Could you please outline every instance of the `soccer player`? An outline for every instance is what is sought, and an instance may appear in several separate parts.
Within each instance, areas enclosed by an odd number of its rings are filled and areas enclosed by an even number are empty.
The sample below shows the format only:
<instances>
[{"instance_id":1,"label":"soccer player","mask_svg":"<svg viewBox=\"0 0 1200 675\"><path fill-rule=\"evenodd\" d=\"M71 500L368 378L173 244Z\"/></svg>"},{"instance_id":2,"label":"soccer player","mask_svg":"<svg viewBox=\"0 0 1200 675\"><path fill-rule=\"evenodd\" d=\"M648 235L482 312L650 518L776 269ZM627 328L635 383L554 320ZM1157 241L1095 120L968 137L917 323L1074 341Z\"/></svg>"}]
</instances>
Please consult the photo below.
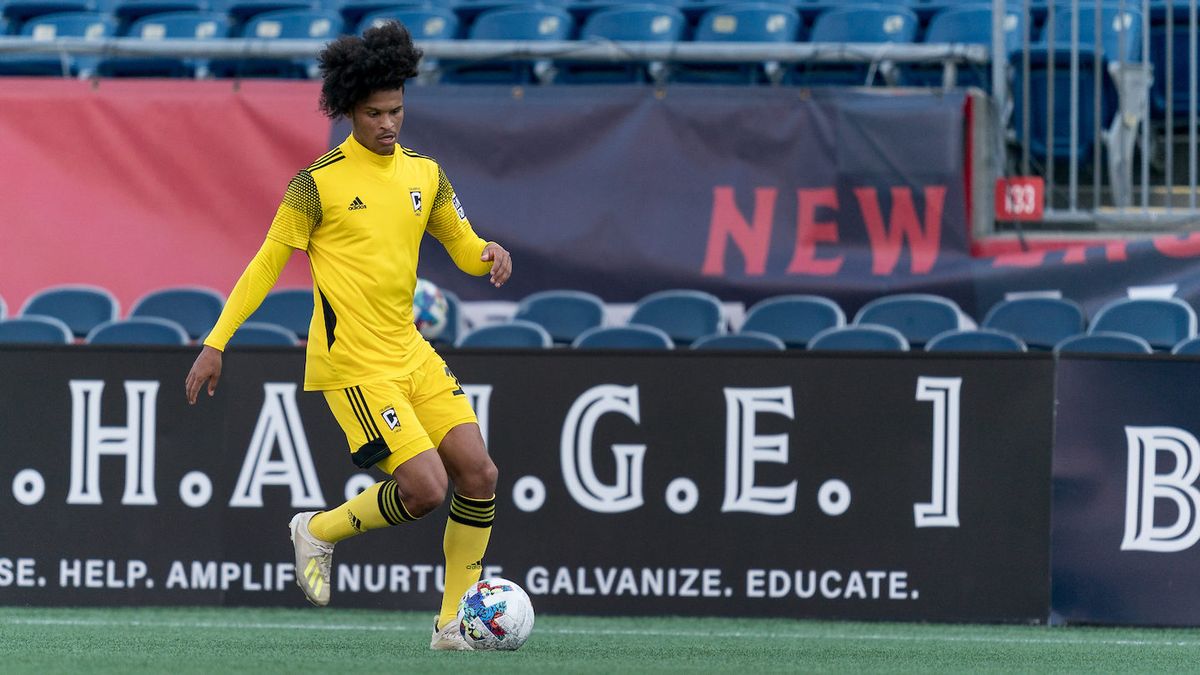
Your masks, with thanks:
<instances>
[{"instance_id":1,"label":"soccer player","mask_svg":"<svg viewBox=\"0 0 1200 675\"><path fill-rule=\"evenodd\" d=\"M412 305L420 241L426 230L440 241L459 269L476 276L489 275L496 288L508 281L513 267L509 253L497 243L484 241L474 232L447 177L435 160L397 145L404 114L405 80L416 76L420 54L406 28L394 22L331 42L318 56L324 80L319 105L330 118L348 117L353 131L347 139L292 178L263 243L232 290L221 315L186 378L186 397L193 405L203 387L213 396L221 373L223 349L240 324L260 305L294 250L306 251L314 284L314 312L307 347L305 390L320 390L349 442L351 459L359 468L377 467L390 476L331 511L298 513L290 522L298 584L310 602L321 607L330 601L331 554L335 543L365 531L409 523L436 509L445 499L449 482L454 486L444 538L445 569L444 594L431 639L432 650L467 650L454 625L458 599L479 576L494 517L497 470L485 447L474 413L455 376L414 326Z\"/></svg>"}]
</instances>

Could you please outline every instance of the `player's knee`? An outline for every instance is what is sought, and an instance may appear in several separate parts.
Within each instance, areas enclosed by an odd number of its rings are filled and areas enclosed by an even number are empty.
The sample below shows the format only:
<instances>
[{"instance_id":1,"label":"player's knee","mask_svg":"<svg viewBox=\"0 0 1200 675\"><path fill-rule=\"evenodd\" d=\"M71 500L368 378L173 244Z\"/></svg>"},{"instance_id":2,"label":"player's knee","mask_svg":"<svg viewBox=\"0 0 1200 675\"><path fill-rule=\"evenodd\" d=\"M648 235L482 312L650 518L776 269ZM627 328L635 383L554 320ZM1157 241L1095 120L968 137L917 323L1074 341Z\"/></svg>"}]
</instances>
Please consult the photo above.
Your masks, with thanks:
<instances>
[{"instance_id":1,"label":"player's knee","mask_svg":"<svg viewBox=\"0 0 1200 675\"><path fill-rule=\"evenodd\" d=\"M448 485L444 477L439 479L435 477L410 485L404 496L404 504L409 513L415 518L423 517L440 506L445 499L447 493Z\"/></svg>"},{"instance_id":2,"label":"player's knee","mask_svg":"<svg viewBox=\"0 0 1200 675\"><path fill-rule=\"evenodd\" d=\"M494 495L498 480L498 469L489 457L485 457L479 464L459 477L455 484L456 491L464 496L481 499L485 499Z\"/></svg>"}]
</instances>

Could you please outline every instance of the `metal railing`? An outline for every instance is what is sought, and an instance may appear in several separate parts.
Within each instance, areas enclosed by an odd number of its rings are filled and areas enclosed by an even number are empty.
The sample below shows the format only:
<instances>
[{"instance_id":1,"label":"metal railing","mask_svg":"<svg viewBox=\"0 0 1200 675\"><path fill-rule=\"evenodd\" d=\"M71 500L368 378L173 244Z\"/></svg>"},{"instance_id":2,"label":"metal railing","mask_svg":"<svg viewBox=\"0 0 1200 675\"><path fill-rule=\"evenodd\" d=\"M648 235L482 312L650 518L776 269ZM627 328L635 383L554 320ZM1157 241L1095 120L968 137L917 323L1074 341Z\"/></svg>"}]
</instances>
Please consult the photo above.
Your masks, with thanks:
<instances>
[{"instance_id":1,"label":"metal railing","mask_svg":"<svg viewBox=\"0 0 1200 675\"><path fill-rule=\"evenodd\" d=\"M1116 232L1173 231L1200 227L1197 163L1197 0L1158 2L1147 0L1048 0L1039 6L1030 0L1015 3L993 0L992 84L994 98L1007 132L1005 174L1042 175L1046 186L1045 228ZM1021 9L1024 29L1019 53L1006 54L1002 19L1015 5ZM1176 69L1187 68L1187 112L1177 111ZM1175 42L1181 19L1186 20L1188 63L1176 63ZM1060 96L1067 96L1066 153L1060 152L1062 144ZM1032 138L1032 121L1043 115L1045 139ZM1127 54L1130 35L1140 20L1139 49ZM1033 36L1035 10L1045 10L1040 37ZM1083 115L1090 112L1091 129L1080 128ZM1035 76L1046 83L1043 91L1033 89ZM1162 42L1161 50L1152 50L1152 39ZM1154 92L1162 92L1162 100L1154 106ZM1080 100L1081 92L1091 92L1091 100ZM1080 20L1091 10L1090 26ZM1184 145L1178 135L1184 127L1187 139ZM1088 69L1080 61L1084 54L1091 62ZM1066 67L1065 88L1059 69ZM1015 81L1021 90L1009 89Z\"/></svg>"},{"instance_id":2,"label":"metal railing","mask_svg":"<svg viewBox=\"0 0 1200 675\"><path fill-rule=\"evenodd\" d=\"M947 66L962 64L986 65L991 57L985 45L966 44L824 43L699 43L677 42L551 41L438 40L418 42L428 58L471 60L525 60L564 59L599 62L643 61L751 63L769 61L788 63L875 63L887 61L902 63L937 63ZM255 39L234 38L199 40L146 40L138 38L61 38L41 41L15 36L0 36L0 54L10 53L112 56L143 56L154 55L202 58L313 58L325 44L325 40Z\"/></svg>"}]
</instances>

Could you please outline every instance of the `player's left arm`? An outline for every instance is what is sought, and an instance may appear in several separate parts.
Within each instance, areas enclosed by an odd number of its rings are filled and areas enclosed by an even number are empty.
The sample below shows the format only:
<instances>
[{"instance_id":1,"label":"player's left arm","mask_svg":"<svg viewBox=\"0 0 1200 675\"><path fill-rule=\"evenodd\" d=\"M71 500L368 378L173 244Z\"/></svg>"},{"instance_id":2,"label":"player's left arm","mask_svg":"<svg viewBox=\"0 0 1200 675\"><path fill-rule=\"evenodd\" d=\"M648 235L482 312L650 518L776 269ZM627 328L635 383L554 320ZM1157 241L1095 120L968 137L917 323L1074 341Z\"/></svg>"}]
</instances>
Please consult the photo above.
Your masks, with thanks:
<instances>
[{"instance_id":1,"label":"player's left arm","mask_svg":"<svg viewBox=\"0 0 1200 675\"><path fill-rule=\"evenodd\" d=\"M498 288L508 280L512 272L512 263L510 253L497 242L484 240L475 233L443 171L439 168L439 184L426 230L442 243L457 267L467 273L478 276L490 273L490 282Z\"/></svg>"}]
</instances>

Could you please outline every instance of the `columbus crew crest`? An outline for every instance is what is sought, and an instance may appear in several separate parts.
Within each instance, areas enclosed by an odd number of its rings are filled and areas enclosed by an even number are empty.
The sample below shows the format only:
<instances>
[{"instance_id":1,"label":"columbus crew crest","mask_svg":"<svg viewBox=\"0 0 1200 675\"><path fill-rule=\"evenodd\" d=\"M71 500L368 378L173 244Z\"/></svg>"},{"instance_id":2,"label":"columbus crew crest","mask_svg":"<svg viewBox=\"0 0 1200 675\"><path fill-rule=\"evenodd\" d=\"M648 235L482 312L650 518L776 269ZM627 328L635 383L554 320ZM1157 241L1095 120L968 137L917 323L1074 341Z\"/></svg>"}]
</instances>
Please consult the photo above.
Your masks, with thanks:
<instances>
[{"instance_id":1,"label":"columbus crew crest","mask_svg":"<svg viewBox=\"0 0 1200 675\"><path fill-rule=\"evenodd\" d=\"M415 189L410 191L410 197L412 202L413 210L415 215L420 215L422 211L422 194L420 190Z\"/></svg>"}]
</instances>

